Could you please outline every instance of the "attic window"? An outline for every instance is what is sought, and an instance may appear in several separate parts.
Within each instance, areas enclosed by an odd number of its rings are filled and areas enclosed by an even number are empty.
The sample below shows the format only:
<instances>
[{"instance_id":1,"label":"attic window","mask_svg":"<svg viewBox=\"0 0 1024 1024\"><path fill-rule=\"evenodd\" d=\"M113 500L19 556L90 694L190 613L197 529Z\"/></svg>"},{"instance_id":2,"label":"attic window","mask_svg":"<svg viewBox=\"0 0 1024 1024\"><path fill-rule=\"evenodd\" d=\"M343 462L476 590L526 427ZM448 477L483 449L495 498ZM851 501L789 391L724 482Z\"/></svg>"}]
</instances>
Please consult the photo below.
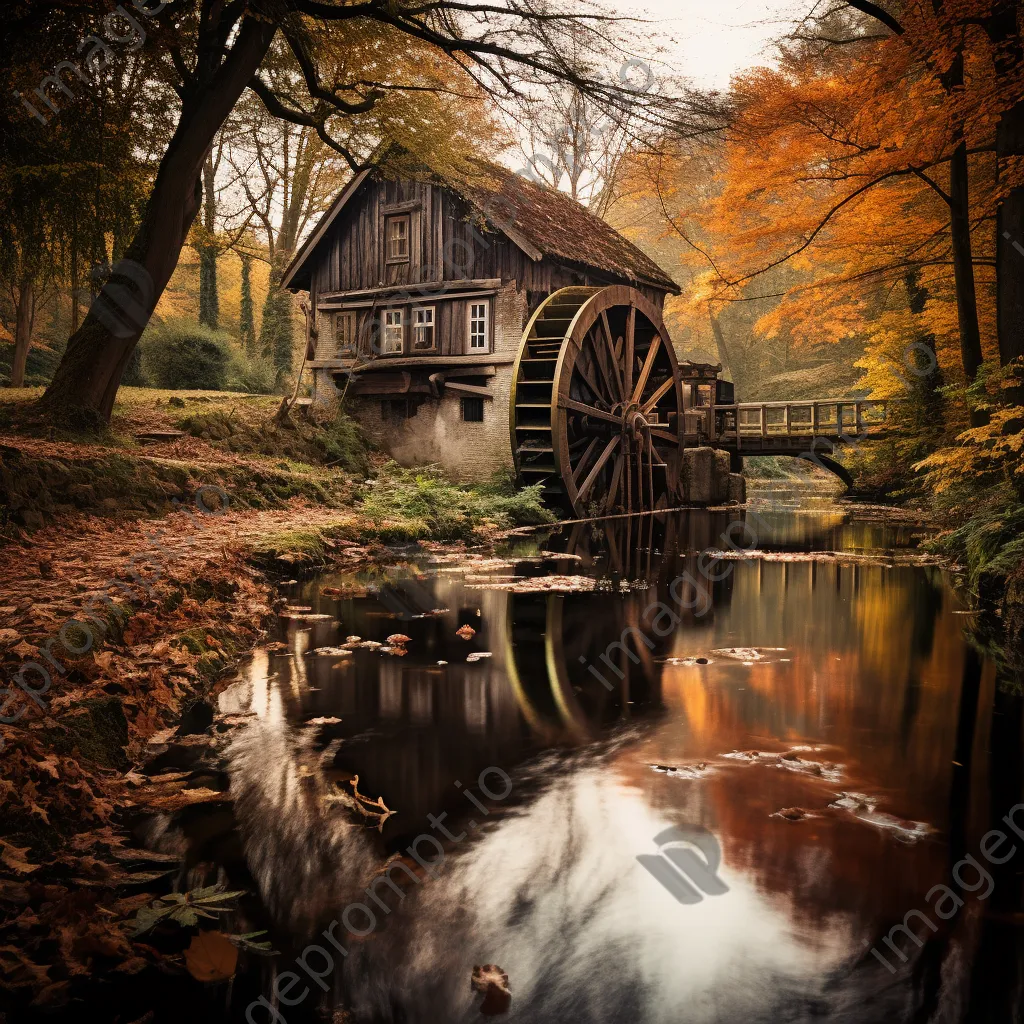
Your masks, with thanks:
<instances>
[{"instance_id":1,"label":"attic window","mask_svg":"<svg viewBox=\"0 0 1024 1024\"><path fill-rule=\"evenodd\" d=\"M387 260L388 263L402 263L409 262L410 256L410 215L405 214L387 217L385 221L385 229Z\"/></svg>"}]
</instances>

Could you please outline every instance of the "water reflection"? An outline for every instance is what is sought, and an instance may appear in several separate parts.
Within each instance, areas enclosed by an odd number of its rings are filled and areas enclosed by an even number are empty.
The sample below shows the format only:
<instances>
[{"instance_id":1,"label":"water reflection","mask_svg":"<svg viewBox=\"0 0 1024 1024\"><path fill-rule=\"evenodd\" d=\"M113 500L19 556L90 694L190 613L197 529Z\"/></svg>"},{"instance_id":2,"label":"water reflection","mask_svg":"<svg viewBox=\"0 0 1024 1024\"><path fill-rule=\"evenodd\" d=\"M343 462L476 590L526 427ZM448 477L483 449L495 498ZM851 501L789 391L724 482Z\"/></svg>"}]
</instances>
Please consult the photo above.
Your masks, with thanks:
<instances>
[{"instance_id":1,"label":"water reflection","mask_svg":"<svg viewBox=\"0 0 1024 1024\"><path fill-rule=\"evenodd\" d=\"M459 842L448 842L443 873L393 900L371 935L354 943L324 993L312 983L308 1011L317 1000L351 1009L356 1021L466 1022L479 1016L469 980L474 964L497 963L511 976L513 1020L547 1022L965 1019L975 945L993 943L974 906L928 941L905 970L891 977L867 952L936 882L947 881L954 852L976 843L989 818L991 670L966 652L954 598L936 569L885 563L735 561L704 578L699 552L720 546L728 514L693 513L577 526L520 548L515 568L422 559L365 584L365 596L327 596L345 581L327 578L295 589L292 600L330 618L286 620L287 650L262 652L241 682L222 695L222 711L255 713L228 751L240 846L228 870L252 874L284 965L361 894L386 856L404 849L440 813ZM635 860L668 825L703 825L721 844L726 892L687 906L677 903ZM876 551L911 543L911 534L838 514L766 516L757 547L775 551ZM513 777L513 794L479 813L461 791L493 764ZM591 592L527 593L491 588L550 573L596 580ZM398 629L410 637L404 658L362 648L347 656L314 653L353 634L379 642ZM354 817L349 797L356 775L359 790L397 812L378 830ZM927 823L932 835L916 842L906 823ZM1020 707L1002 696L1002 713L1020 722ZM477 631L468 643L455 634L462 624ZM1008 973L1021 962L1002 951ZM758 648L734 658L719 651Z\"/></svg>"}]
</instances>

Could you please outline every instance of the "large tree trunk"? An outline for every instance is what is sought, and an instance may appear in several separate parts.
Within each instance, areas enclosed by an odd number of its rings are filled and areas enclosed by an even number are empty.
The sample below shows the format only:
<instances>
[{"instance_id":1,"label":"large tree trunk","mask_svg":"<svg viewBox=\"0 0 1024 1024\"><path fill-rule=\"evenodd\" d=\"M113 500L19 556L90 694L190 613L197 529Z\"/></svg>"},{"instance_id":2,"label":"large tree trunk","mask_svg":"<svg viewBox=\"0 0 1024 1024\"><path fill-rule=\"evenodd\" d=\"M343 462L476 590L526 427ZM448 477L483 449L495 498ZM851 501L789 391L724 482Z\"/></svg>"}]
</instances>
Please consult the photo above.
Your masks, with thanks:
<instances>
[{"instance_id":1,"label":"large tree trunk","mask_svg":"<svg viewBox=\"0 0 1024 1024\"><path fill-rule=\"evenodd\" d=\"M69 339L67 350L40 404L52 416L109 420L121 377L141 334L176 265L202 199L201 174L206 154L217 132L254 75L270 46L277 26L247 17L226 59L208 81L186 97L176 131L164 155L139 230L86 317L79 331Z\"/></svg>"},{"instance_id":2,"label":"large tree trunk","mask_svg":"<svg viewBox=\"0 0 1024 1024\"><path fill-rule=\"evenodd\" d=\"M997 208L997 238L996 261L997 295L997 319L1000 360L1003 365L1024 356L1024 187L1014 187ZM1000 160L1024 159L1024 100L1003 114L998 125L996 142L997 156Z\"/></svg>"},{"instance_id":3,"label":"large tree trunk","mask_svg":"<svg viewBox=\"0 0 1024 1024\"><path fill-rule=\"evenodd\" d=\"M941 432L943 428L945 405L939 390L943 383L942 374L938 362L935 336L931 332L923 331L918 335L917 344L921 347L913 352L913 365L907 365L914 377L909 388L911 399L911 415L915 416L917 429L926 433ZM920 270L914 269L906 274L904 279L910 312L917 317L925 311L929 291L920 283Z\"/></svg>"},{"instance_id":4,"label":"large tree trunk","mask_svg":"<svg viewBox=\"0 0 1024 1024\"><path fill-rule=\"evenodd\" d=\"M12 362L10 387L20 388L24 386L25 373L34 317L34 283L29 277L21 281L16 310L15 341Z\"/></svg>"},{"instance_id":5,"label":"large tree trunk","mask_svg":"<svg viewBox=\"0 0 1024 1024\"><path fill-rule=\"evenodd\" d=\"M951 239L962 363L967 380L974 380L983 360L979 327L970 224L968 164L966 142L961 142L955 150L950 164L951 226Z\"/></svg>"}]
</instances>

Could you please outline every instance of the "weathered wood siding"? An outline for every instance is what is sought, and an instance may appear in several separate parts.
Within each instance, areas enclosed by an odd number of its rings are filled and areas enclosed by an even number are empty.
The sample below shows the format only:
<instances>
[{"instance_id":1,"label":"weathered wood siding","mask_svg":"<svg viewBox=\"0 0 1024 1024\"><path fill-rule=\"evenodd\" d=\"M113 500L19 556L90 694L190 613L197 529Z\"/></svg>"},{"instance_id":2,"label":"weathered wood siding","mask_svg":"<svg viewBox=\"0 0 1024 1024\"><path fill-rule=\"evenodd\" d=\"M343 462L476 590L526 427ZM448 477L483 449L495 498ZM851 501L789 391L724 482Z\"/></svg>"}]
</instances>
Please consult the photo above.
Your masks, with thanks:
<instances>
[{"instance_id":1,"label":"weathered wood siding","mask_svg":"<svg viewBox=\"0 0 1024 1024\"><path fill-rule=\"evenodd\" d=\"M464 200L446 188L414 179L378 180L370 177L350 201L321 245L313 277L314 301L332 293L404 285L412 289L423 283L472 279L497 279L516 282L517 288L529 292L531 310L551 291L567 286L625 283L609 275L563 265L546 258L535 262L503 234L483 228L478 217ZM408 213L410 217L410 261L391 265L385 260L384 223L389 213ZM665 294L656 288L640 289L661 307Z\"/></svg>"}]
</instances>

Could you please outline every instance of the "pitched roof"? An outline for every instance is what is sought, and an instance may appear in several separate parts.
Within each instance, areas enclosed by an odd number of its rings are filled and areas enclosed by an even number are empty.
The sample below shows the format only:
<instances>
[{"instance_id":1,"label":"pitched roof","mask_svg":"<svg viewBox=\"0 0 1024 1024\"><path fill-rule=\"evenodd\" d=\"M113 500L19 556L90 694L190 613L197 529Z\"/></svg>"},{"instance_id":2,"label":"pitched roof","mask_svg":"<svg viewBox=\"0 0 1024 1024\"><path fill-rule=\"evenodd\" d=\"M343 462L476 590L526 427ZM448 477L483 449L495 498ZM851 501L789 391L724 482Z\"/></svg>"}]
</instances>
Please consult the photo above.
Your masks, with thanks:
<instances>
[{"instance_id":1,"label":"pitched roof","mask_svg":"<svg viewBox=\"0 0 1024 1024\"><path fill-rule=\"evenodd\" d=\"M472 157L465 172L430 170L439 182L458 194L535 261L546 257L599 271L631 283L651 285L678 295L680 289L655 261L603 220L565 194L487 160ZM365 170L353 178L308 237L282 279L283 288L308 288L310 268L306 265L333 222L370 172Z\"/></svg>"}]
</instances>

